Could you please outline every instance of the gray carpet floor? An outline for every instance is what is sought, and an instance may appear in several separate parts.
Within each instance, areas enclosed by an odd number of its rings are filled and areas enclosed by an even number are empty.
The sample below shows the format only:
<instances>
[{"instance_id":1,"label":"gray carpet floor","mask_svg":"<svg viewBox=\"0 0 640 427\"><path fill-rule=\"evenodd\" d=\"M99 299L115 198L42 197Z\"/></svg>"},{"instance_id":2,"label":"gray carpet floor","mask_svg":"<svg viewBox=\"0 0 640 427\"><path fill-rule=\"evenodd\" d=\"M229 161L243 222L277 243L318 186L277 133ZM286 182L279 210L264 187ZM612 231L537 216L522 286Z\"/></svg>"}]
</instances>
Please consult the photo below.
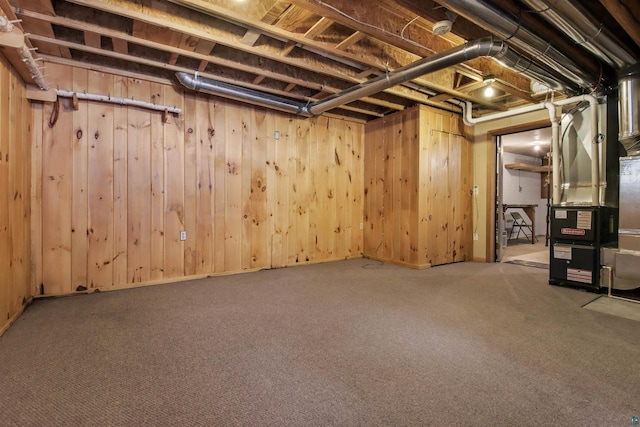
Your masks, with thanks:
<instances>
[{"instance_id":1,"label":"gray carpet floor","mask_svg":"<svg viewBox=\"0 0 640 427\"><path fill-rule=\"evenodd\" d=\"M581 308L598 296L583 291L547 285L547 271L518 265L469 263L443 266L421 271L361 259L275 270L121 291L35 301L0 340L0 425L55 425L306 426L346 425L477 426L628 426L633 415L640 415L640 328L638 322Z\"/></svg>"}]
</instances>

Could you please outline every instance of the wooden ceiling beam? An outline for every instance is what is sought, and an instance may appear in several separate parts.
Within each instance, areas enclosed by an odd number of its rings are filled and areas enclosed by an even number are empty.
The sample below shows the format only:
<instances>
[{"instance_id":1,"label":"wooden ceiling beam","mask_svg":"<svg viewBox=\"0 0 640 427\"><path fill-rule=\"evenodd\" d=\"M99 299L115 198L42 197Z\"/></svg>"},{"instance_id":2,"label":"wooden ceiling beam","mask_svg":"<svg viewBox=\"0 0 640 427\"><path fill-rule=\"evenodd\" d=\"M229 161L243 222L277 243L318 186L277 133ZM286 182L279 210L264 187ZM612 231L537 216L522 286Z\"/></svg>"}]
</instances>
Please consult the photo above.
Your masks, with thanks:
<instances>
[{"instance_id":1,"label":"wooden ceiling beam","mask_svg":"<svg viewBox=\"0 0 640 427\"><path fill-rule=\"evenodd\" d=\"M128 42L117 37L112 37L112 42L114 50L115 51L122 54L128 54Z\"/></svg>"},{"instance_id":2,"label":"wooden ceiling beam","mask_svg":"<svg viewBox=\"0 0 640 427\"><path fill-rule=\"evenodd\" d=\"M101 34L90 31L84 31L84 40L85 44L92 47L99 48L101 47Z\"/></svg>"},{"instance_id":3,"label":"wooden ceiling beam","mask_svg":"<svg viewBox=\"0 0 640 427\"><path fill-rule=\"evenodd\" d=\"M328 29L334 22L331 20L323 17L315 23L308 31L303 34L305 38L313 39Z\"/></svg>"},{"instance_id":4,"label":"wooden ceiling beam","mask_svg":"<svg viewBox=\"0 0 640 427\"><path fill-rule=\"evenodd\" d=\"M342 50L346 50L347 49L361 40L367 35L362 32L358 31L355 31L355 32L336 45L336 49Z\"/></svg>"},{"instance_id":5,"label":"wooden ceiling beam","mask_svg":"<svg viewBox=\"0 0 640 427\"><path fill-rule=\"evenodd\" d=\"M629 35L634 42L640 47L640 2L637 0L600 0L600 2Z\"/></svg>"},{"instance_id":6,"label":"wooden ceiling beam","mask_svg":"<svg viewBox=\"0 0 640 427\"><path fill-rule=\"evenodd\" d=\"M261 35L262 33L259 31L252 29L248 29L241 41L241 43L242 43L249 46L254 46L258 39Z\"/></svg>"},{"instance_id":7,"label":"wooden ceiling beam","mask_svg":"<svg viewBox=\"0 0 640 427\"><path fill-rule=\"evenodd\" d=\"M270 34L274 37L294 42L313 51L324 52L323 56L330 55L333 59L339 58L360 63L364 66L385 70L386 64L381 63L379 55L376 60L368 59L362 55L354 54L328 46L324 43L319 43L300 35L267 25L259 21L253 21L243 16L203 0L168 0L172 3L182 5L197 11L261 30L265 34ZM435 84L425 79L416 79L417 82L438 92L447 92L455 96L493 108L501 109L491 103L477 98L469 98L465 95L439 84ZM319 15L326 16L322 12L332 9L321 6L317 6L314 0L287 0L296 5L302 4L311 6L306 8ZM351 2L342 6L351 11L353 7L361 7L363 16L371 13L368 3ZM354 28L353 22L340 14L333 12L329 18L333 21ZM103 9L105 0L100 1L78 0L66 0L68 1L93 7ZM406 65L417 58L406 58L401 65ZM363 32L371 32L371 27L367 25L362 25ZM133 19L148 19L149 11L147 8L145 15ZM495 72L510 72L511 71L496 65L500 69ZM110 4L117 3L122 3L122 0L108 0ZM524 81L528 87L528 80L520 75L516 76ZM326 69L316 69L317 72L326 72ZM408 46L413 46L413 43L407 42ZM420 93L416 92L415 96L420 97ZM394 88L387 90L392 93ZM177 29L176 24L171 27ZM426 103L426 97L422 98ZM381 32L382 36L387 33Z\"/></svg>"},{"instance_id":8,"label":"wooden ceiling beam","mask_svg":"<svg viewBox=\"0 0 640 427\"><path fill-rule=\"evenodd\" d=\"M184 17L179 21L172 19L172 15L165 12L147 8L121 0L102 0L98 1L86 0L66 0L72 3L78 4L144 22L164 28L169 24L174 31L178 31L191 36L227 46L231 48L313 72L357 84L363 80L326 67L319 67L318 64L310 63L303 59L297 58L290 58L278 55L261 48L247 46L237 41L226 39L211 33L202 28L194 22L187 24ZM384 91L404 98L408 90L400 90L401 85ZM414 90L411 97L414 101L428 103L428 97ZM372 64L373 68L381 65ZM355 59L358 55L352 55Z\"/></svg>"},{"instance_id":9,"label":"wooden ceiling beam","mask_svg":"<svg viewBox=\"0 0 640 427\"><path fill-rule=\"evenodd\" d=\"M131 55L125 55L115 52L103 49L96 48L76 43L35 35L30 35L34 41L41 41L62 46L68 48L117 59L168 70L176 72L180 71L189 73L193 72L190 69L154 60ZM305 100L309 98L284 91L276 90L266 87L214 75L203 72L202 76L224 82L277 95ZM371 104L389 108L402 109L405 107L373 98L363 98L362 101ZM323 86L319 86L318 89L322 89L337 93L340 89ZM367 110L344 106L339 108L348 109L361 113ZM302 86L309 87L309 82L292 79ZM368 114L376 116L378 113L370 110Z\"/></svg>"},{"instance_id":10,"label":"wooden ceiling beam","mask_svg":"<svg viewBox=\"0 0 640 427\"><path fill-rule=\"evenodd\" d=\"M290 0L292 4L299 6L346 26L362 32L385 43L395 46L421 57L427 57L455 46L452 42L433 35L428 28L411 32L410 37L384 30L386 28L402 30L411 20L392 12L387 6L383 12L378 6L385 6L384 2L372 0L367 2L354 2L350 0L324 0L321 4L314 0ZM492 61L481 61L476 60L468 62L474 67L480 69L486 74L493 74L498 78L505 80L519 88L525 90L529 90L529 80L522 76ZM338 13L335 9L345 11L355 19L349 19L342 14ZM394 11L402 9L395 6Z\"/></svg>"}]
</instances>

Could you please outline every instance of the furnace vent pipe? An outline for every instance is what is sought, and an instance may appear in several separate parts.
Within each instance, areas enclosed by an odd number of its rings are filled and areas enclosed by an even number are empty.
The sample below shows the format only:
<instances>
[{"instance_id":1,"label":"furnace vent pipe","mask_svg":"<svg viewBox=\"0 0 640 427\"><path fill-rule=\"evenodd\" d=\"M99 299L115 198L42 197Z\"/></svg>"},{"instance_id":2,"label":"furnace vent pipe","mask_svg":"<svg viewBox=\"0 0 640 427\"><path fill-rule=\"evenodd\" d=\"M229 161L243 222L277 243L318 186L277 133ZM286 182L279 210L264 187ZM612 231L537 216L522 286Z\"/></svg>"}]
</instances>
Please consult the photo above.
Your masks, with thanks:
<instances>
[{"instance_id":1,"label":"furnace vent pipe","mask_svg":"<svg viewBox=\"0 0 640 427\"><path fill-rule=\"evenodd\" d=\"M577 44L584 47L601 60L615 69L619 69L637 62L635 55L602 23L593 18L580 4L565 0L520 0L526 5L573 40Z\"/></svg>"}]
</instances>

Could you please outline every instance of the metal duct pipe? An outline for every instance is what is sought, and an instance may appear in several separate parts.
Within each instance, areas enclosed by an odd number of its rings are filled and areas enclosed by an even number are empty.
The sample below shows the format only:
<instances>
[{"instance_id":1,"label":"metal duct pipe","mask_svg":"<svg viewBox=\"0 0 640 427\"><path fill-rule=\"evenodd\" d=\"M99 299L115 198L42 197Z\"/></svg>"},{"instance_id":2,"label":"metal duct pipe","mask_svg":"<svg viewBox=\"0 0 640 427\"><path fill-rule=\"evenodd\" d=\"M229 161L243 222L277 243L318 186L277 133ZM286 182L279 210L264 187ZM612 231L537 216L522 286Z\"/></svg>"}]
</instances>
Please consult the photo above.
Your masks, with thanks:
<instances>
[{"instance_id":1,"label":"metal duct pipe","mask_svg":"<svg viewBox=\"0 0 640 427\"><path fill-rule=\"evenodd\" d=\"M619 102L619 141L623 144L628 156L633 156L640 155L640 66L636 65L620 71L618 84Z\"/></svg>"},{"instance_id":2,"label":"metal duct pipe","mask_svg":"<svg viewBox=\"0 0 640 427\"><path fill-rule=\"evenodd\" d=\"M311 117L356 100L382 91L395 85L400 84L428 73L437 71L463 62L483 56L493 57L503 62L507 66L529 74L559 90L568 88L544 70L508 48L504 42L489 37L479 39L417 61L411 64L340 92L317 102L303 103L253 90L182 72L175 73L181 84L190 89L249 103L290 113Z\"/></svg>"},{"instance_id":3,"label":"metal duct pipe","mask_svg":"<svg viewBox=\"0 0 640 427\"><path fill-rule=\"evenodd\" d=\"M505 54L508 48L503 42L494 40L490 38L482 38L450 49L446 51L424 58L413 63L350 88L312 104L307 108L312 115L318 115L329 110L370 95L377 93L395 85L403 83L428 73L440 70L476 58L484 56L501 57Z\"/></svg>"},{"instance_id":4,"label":"metal duct pipe","mask_svg":"<svg viewBox=\"0 0 640 427\"><path fill-rule=\"evenodd\" d=\"M519 0L527 5L536 13L540 15L548 22L552 24L578 44L584 47L604 62L616 69L638 62L634 53L627 49L619 39L600 22L593 18L582 5L566 0Z\"/></svg>"},{"instance_id":5,"label":"metal duct pipe","mask_svg":"<svg viewBox=\"0 0 640 427\"><path fill-rule=\"evenodd\" d=\"M297 114L309 117L311 116L306 109L306 105L302 103L275 96L265 93L206 78L201 78L196 75L192 75L184 72L177 72L176 76L182 85L192 90L220 96L230 99L252 103L252 104L290 113Z\"/></svg>"},{"instance_id":6,"label":"metal duct pipe","mask_svg":"<svg viewBox=\"0 0 640 427\"><path fill-rule=\"evenodd\" d=\"M527 28L521 26L519 19L498 8L484 0L436 0L441 5L485 29L507 40L522 51L534 57L561 75L565 76L580 87L589 88L597 83L598 77L585 72L581 67L546 41Z\"/></svg>"}]
</instances>

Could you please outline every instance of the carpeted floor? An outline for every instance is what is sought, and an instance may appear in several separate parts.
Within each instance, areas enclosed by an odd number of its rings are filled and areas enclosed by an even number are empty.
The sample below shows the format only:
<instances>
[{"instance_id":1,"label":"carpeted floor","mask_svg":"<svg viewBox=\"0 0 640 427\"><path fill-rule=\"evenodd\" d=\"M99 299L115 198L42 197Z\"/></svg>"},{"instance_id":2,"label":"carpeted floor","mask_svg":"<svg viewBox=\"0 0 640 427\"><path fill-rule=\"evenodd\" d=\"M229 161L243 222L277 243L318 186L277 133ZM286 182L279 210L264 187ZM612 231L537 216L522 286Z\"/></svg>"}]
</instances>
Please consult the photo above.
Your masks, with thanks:
<instances>
[{"instance_id":1,"label":"carpeted floor","mask_svg":"<svg viewBox=\"0 0 640 427\"><path fill-rule=\"evenodd\" d=\"M598 296L579 290L547 285L547 271L518 265L465 263L418 271L363 259L283 269L123 291L35 301L0 340L0 425L80 425L325 426L329 425L496 426L624 426L640 413L640 329L637 322L581 308Z\"/></svg>"}]
</instances>

